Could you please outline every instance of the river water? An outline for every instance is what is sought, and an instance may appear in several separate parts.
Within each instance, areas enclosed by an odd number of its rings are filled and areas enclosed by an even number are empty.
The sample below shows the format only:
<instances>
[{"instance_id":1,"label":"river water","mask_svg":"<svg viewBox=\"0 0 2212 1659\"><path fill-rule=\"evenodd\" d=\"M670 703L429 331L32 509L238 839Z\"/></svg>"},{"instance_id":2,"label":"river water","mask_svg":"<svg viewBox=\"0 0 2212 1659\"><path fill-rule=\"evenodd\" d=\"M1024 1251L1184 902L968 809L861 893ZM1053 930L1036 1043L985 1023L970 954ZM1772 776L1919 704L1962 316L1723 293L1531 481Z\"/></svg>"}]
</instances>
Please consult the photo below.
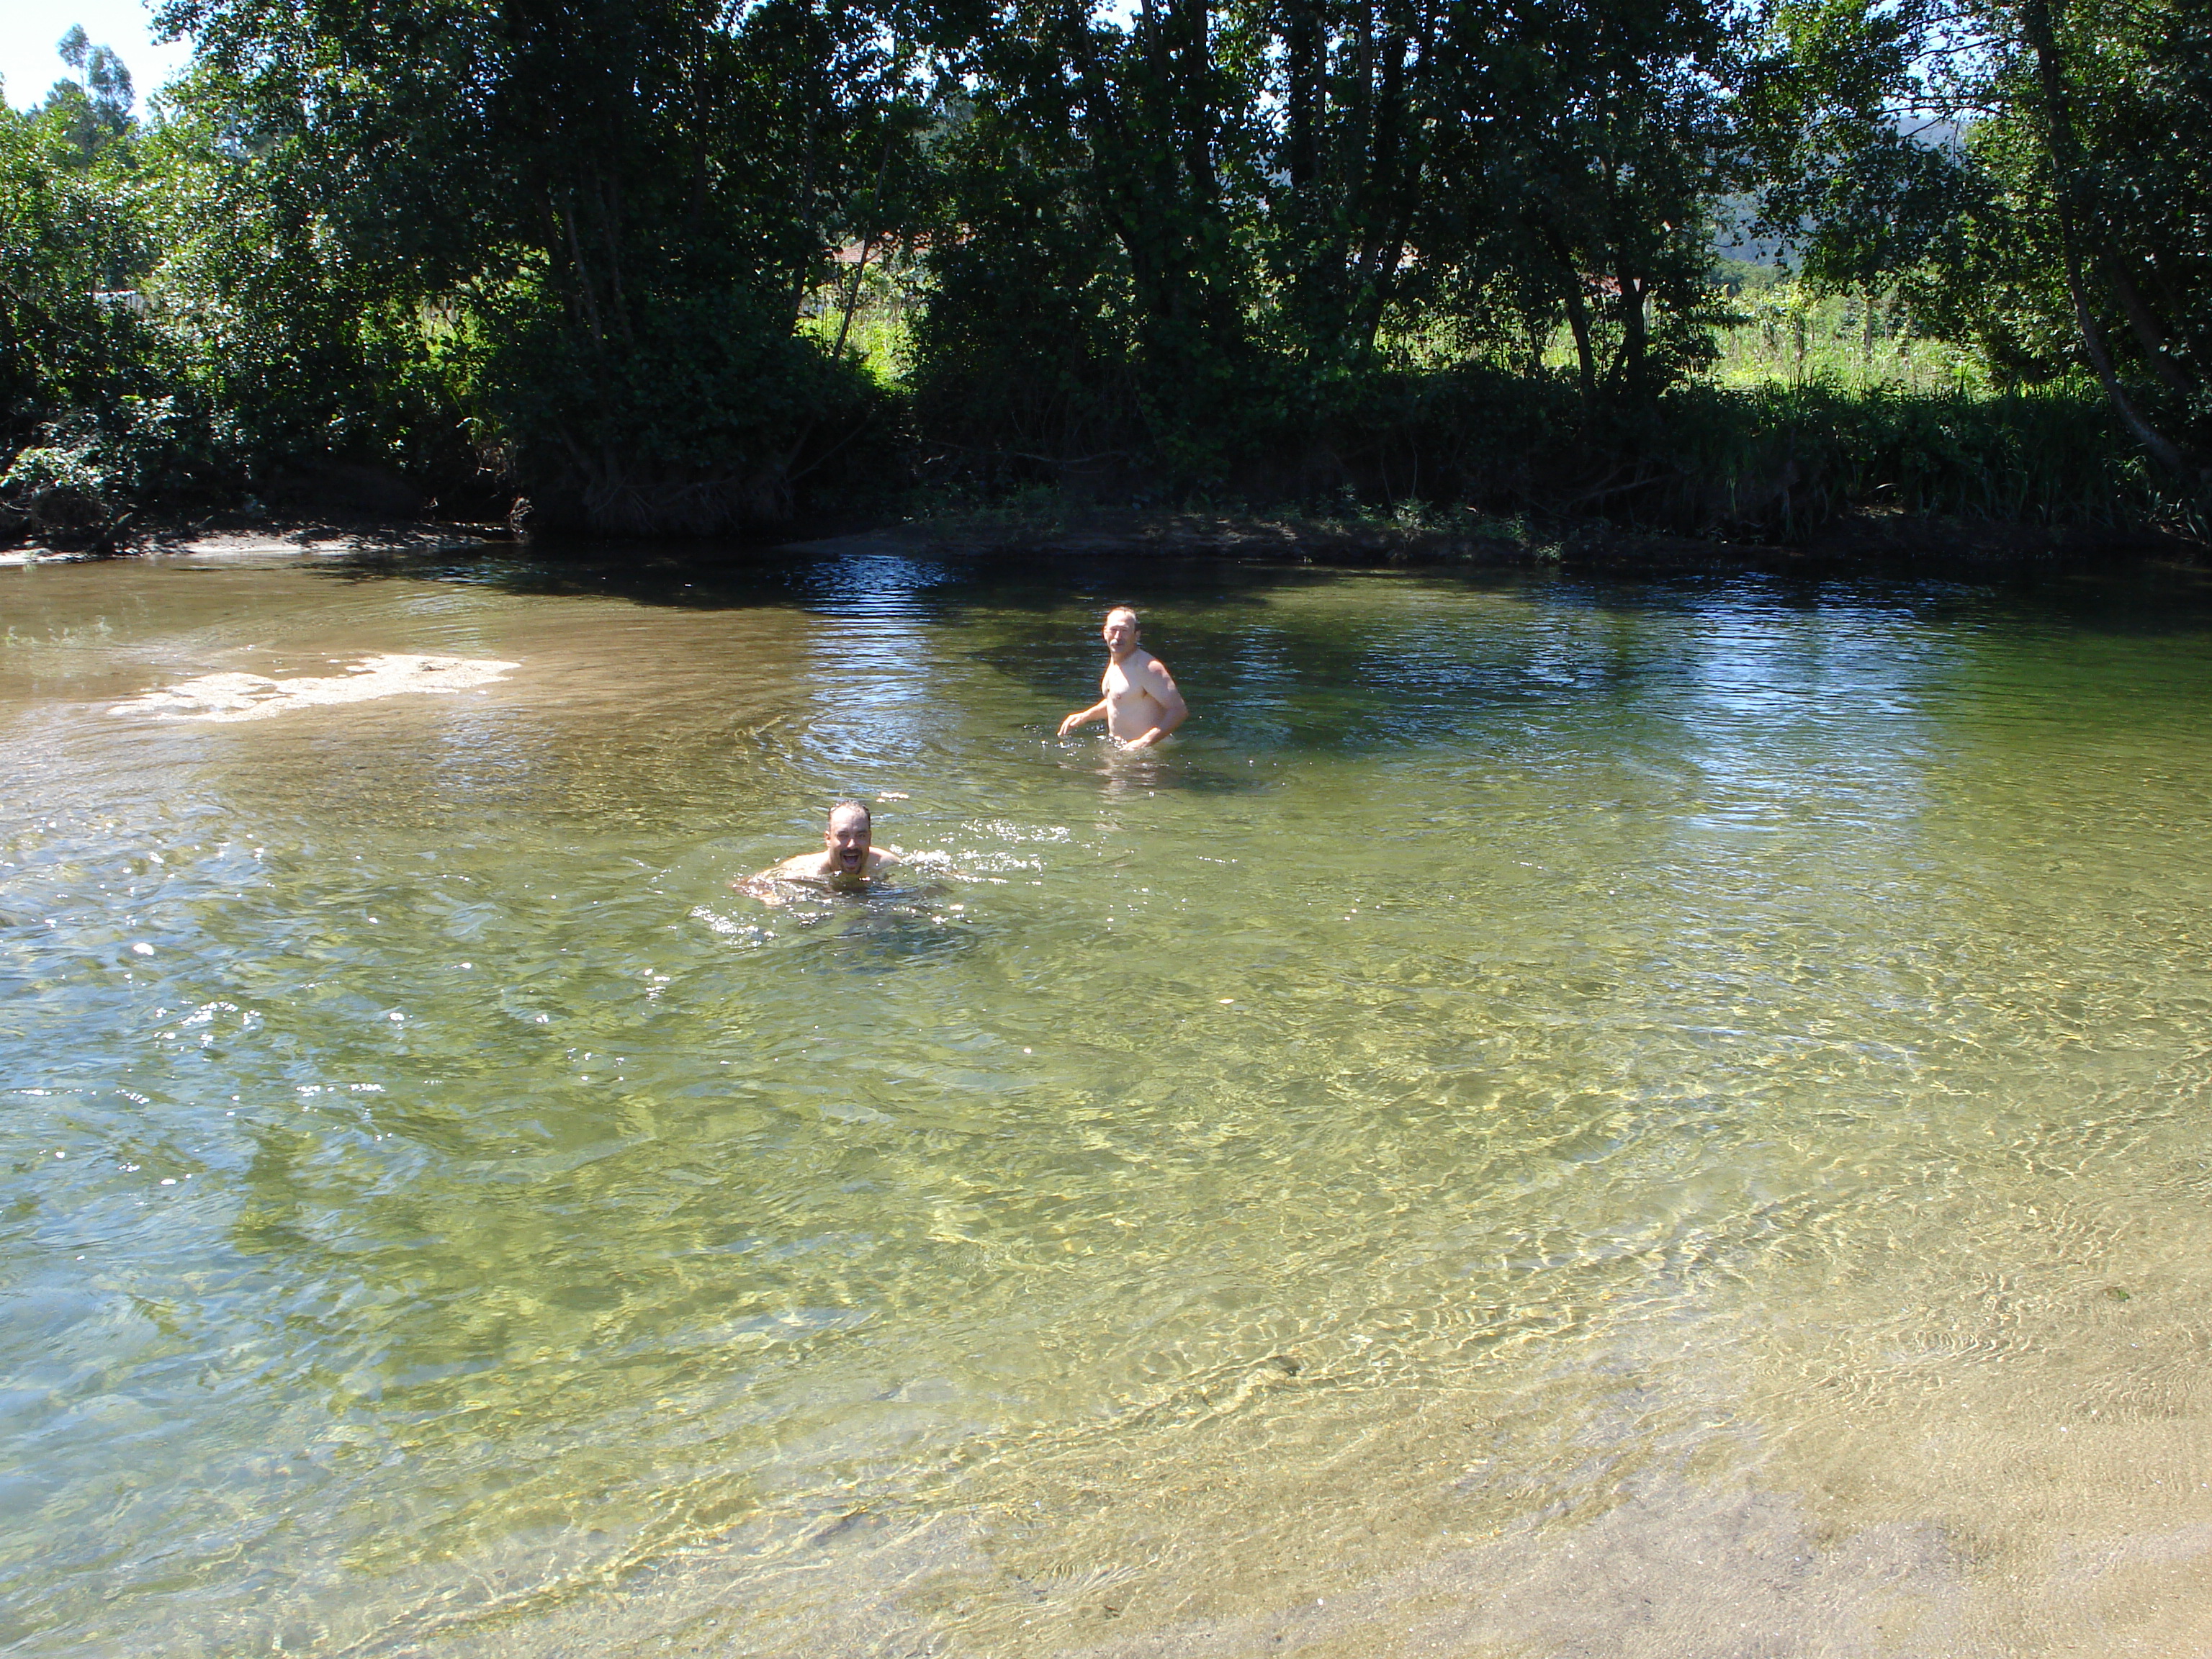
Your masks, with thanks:
<instances>
[{"instance_id":1,"label":"river water","mask_svg":"<svg viewBox=\"0 0 2212 1659\"><path fill-rule=\"evenodd\" d=\"M871 556L685 569L608 560L159 562L0 570L0 1651L14 1654L1960 1656L2201 1651L2212 1638L2212 603L2177 579L1980 586L1340 574L1185 563L992 566ZM1134 757L1053 727L1096 694L1098 613L1129 599L1197 712L1166 750ZM921 855L876 896L763 907L730 881L817 842L826 805L874 801L878 840Z\"/></svg>"}]
</instances>

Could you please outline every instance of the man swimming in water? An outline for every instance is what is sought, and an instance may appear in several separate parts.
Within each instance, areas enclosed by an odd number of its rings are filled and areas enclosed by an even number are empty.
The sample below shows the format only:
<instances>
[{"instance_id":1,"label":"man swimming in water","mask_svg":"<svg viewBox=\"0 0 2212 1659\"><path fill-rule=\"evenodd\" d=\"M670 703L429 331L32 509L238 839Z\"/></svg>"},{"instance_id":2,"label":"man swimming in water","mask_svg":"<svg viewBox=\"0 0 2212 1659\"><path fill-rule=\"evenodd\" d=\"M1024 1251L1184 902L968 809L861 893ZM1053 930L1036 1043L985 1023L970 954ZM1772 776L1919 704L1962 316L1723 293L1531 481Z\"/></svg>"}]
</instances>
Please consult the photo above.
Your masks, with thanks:
<instances>
[{"instance_id":1,"label":"man swimming in water","mask_svg":"<svg viewBox=\"0 0 2212 1659\"><path fill-rule=\"evenodd\" d=\"M1103 717L1111 735L1128 750L1155 746L1188 719L1188 708L1165 665L1139 647L1136 614L1125 605L1108 611L1102 632L1110 654L1101 680L1102 701L1068 716L1060 724L1059 735Z\"/></svg>"},{"instance_id":2,"label":"man swimming in water","mask_svg":"<svg viewBox=\"0 0 2212 1659\"><path fill-rule=\"evenodd\" d=\"M773 884L777 881L819 882L837 891L862 891L872 877L903 861L896 852L872 847L872 817L866 805L851 799L836 804L830 811L823 852L798 854L732 885L772 903L777 902Z\"/></svg>"}]
</instances>

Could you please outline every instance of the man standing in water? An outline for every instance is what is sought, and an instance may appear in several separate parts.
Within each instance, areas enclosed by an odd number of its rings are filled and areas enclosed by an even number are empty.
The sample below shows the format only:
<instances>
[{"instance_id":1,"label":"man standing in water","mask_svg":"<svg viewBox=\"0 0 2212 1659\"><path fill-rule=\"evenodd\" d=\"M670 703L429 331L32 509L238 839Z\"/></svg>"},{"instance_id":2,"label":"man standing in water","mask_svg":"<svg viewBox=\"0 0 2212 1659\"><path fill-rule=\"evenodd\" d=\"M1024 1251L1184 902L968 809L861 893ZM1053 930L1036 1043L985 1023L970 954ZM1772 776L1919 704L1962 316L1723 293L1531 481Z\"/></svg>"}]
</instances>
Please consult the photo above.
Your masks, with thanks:
<instances>
[{"instance_id":1,"label":"man standing in water","mask_svg":"<svg viewBox=\"0 0 2212 1659\"><path fill-rule=\"evenodd\" d=\"M870 878L903 861L896 853L872 847L872 817L867 807L856 800L840 802L830 810L824 837L825 851L796 855L733 885L771 903L778 902L772 884L779 880L820 882L835 890L849 892L864 890Z\"/></svg>"},{"instance_id":2,"label":"man standing in water","mask_svg":"<svg viewBox=\"0 0 2212 1659\"><path fill-rule=\"evenodd\" d=\"M1110 658L1102 678L1102 701L1066 717L1059 726L1060 736L1099 718L1105 718L1109 733L1129 750L1155 746L1187 720L1188 709L1166 665L1139 647L1136 614L1127 607L1117 607L1107 612L1102 631Z\"/></svg>"}]
</instances>

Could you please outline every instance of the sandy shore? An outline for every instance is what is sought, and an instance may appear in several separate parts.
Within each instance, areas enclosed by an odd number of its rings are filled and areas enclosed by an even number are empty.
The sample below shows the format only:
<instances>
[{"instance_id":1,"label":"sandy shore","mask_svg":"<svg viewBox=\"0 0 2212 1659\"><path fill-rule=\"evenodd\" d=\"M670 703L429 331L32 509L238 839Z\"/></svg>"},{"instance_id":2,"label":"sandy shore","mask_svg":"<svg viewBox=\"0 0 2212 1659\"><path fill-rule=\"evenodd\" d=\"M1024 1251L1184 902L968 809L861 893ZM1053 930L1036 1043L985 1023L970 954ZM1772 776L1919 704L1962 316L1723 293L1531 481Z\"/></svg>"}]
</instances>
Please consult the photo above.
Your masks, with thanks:
<instances>
[{"instance_id":1,"label":"sandy shore","mask_svg":"<svg viewBox=\"0 0 2212 1659\"><path fill-rule=\"evenodd\" d=\"M356 556L369 553L427 554L478 551L515 545L515 538L503 526L403 521L357 526L283 523L226 523L220 527L167 527L149 532L112 551L36 541L0 550L0 567L85 561L106 557L180 556L205 560L250 560L279 558Z\"/></svg>"}]
</instances>

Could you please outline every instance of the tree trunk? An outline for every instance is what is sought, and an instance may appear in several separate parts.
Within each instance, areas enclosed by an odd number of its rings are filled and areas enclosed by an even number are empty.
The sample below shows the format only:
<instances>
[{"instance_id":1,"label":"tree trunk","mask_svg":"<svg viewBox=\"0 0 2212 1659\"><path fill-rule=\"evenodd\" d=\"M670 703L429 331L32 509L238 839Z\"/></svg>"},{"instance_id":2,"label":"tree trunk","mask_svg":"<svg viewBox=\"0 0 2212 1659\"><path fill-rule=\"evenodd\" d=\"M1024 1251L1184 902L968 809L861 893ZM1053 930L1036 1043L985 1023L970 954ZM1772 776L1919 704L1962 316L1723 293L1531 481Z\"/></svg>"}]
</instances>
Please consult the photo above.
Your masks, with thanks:
<instances>
[{"instance_id":1,"label":"tree trunk","mask_svg":"<svg viewBox=\"0 0 2212 1659\"><path fill-rule=\"evenodd\" d=\"M2053 180L2053 195L2063 272L2083 349L2117 413L2148 453L2168 471L2185 477L2197 476L2180 448L2141 414L2120 381L2091 306L2085 280L2081 241L2079 146L2071 118L2051 0L2023 0L2019 15L2035 59Z\"/></svg>"},{"instance_id":2,"label":"tree trunk","mask_svg":"<svg viewBox=\"0 0 2212 1659\"><path fill-rule=\"evenodd\" d=\"M1544 234L1563 277L1563 293L1570 327L1577 349L1580 387L1585 405L1595 402L1596 392L1596 370L1589 316L1582 279L1569 252L1554 230L1546 226Z\"/></svg>"},{"instance_id":3,"label":"tree trunk","mask_svg":"<svg viewBox=\"0 0 2212 1659\"><path fill-rule=\"evenodd\" d=\"M2154 372L2171 389L2186 397L2194 390L2191 378L2171 355L2168 342L2141 291L2116 259L2105 261L2107 276L2134 331Z\"/></svg>"},{"instance_id":4,"label":"tree trunk","mask_svg":"<svg viewBox=\"0 0 2212 1659\"><path fill-rule=\"evenodd\" d=\"M1645 384L1649 340L1646 305L1646 283L1642 277L1632 276L1617 266L1615 281L1619 289L1623 332L1620 352L1610 380L1625 393L1632 398L1641 393Z\"/></svg>"},{"instance_id":5,"label":"tree trunk","mask_svg":"<svg viewBox=\"0 0 2212 1659\"><path fill-rule=\"evenodd\" d=\"M1318 173L1317 126L1322 114L1325 94L1322 76L1324 42L1318 0L1286 0L1285 21L1286 77L1287 139L1285 164L1294 196L1301 198L1316 184Z\"/></svg>"}]
</instances>

